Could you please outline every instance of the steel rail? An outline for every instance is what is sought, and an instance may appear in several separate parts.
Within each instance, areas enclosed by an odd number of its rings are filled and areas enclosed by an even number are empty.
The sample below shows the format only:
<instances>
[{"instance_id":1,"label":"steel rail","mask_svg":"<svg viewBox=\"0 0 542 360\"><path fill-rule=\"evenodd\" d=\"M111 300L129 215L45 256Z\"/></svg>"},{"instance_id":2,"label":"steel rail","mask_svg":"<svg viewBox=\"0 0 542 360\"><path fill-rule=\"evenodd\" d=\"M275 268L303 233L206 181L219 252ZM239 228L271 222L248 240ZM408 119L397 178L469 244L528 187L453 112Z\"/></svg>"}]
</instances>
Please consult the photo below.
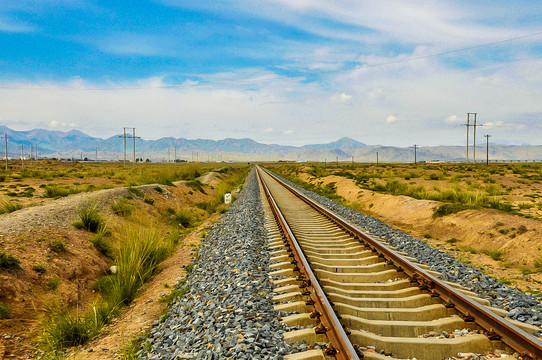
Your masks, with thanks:
<instances>
[{"instance_id":1,"label":"steel rail","mask_svg":"<svg viewBox=\"0 0 542 360\"><path fill-rule=\"evenodd\" d=\"M310 293L309 295L313 302L318 315L321 315L319 319L324 327L327 336L335 352L335 357L339 360L358 360L359 358L344 329L319 283L317 278L312 271L310 265L303 252L296 238L274 199L266 183L258 172L261 183L273 213L281 228L286 238L294 256L294 264L299 268L299 272L305 277L307 287Z\"/></svg>"},{"instance_id":2,"label":"steel rail","mask_svg":"<svg viewBox=\"0 0 542 360\"><path fill-rule=\"evenodd\" d=\"M437 295L450 307L454 307L464 315L466 321L473 321L486 330L490 339L499 339L519 353L533 359L542 359L542 341L490 311L424 270L395 251L387 247L346 220L330 211L279 179L268 170L263 170L300 199L322 214L335 222L360 240L362 240L377 253L389 260L399 271L403 271L412 279L419 283L421 288L431 291L433 295Z\"/></svg>"}]
</instances>

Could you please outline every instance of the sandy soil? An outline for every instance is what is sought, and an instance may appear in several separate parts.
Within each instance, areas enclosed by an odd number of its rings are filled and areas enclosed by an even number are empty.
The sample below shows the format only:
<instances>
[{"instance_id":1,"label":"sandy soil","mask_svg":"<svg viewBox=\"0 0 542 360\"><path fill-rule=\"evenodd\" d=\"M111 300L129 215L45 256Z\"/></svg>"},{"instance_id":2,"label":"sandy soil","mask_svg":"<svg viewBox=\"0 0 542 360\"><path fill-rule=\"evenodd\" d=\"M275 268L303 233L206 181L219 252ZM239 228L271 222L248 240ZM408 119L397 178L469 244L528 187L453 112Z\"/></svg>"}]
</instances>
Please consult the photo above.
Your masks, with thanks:
<instances>
[{"instance_id":1,"label":"sandy soil","mask_svg":"<svg viewBox=\"0 0 542 360\"><path fill-rule=\"evenodd\" d=\"M396 196L360 189L353 180L337 176L328 176L317 180L324 184L335 182L337 187L337 193L348 201L357 205L361 212L377 217L389 225L402 230L453 255L457 258L490 274L496 278L509 280L520 289L526 291L534 290L538 292L542 291L542 274L538 273L523 275L522 269L532 268L536 258L542 256L542 224L539 220L525 218L492 209L465 210L454 214L439 218L432 217L434 207L442 203L428 200L418 200L405 196ZM495 261L491 257L478 252L500 250L504 252L503 260ZM299 173L300 180L308 182L316 181L305 173ZM450 242L451 237L458 240ZM527 231L519 230L523 226Z\"/></svg>"},{"instance_id":2,"label":"sandy soil","mask_svg":"<svg viewBox=\"0 0 542 360\"><path fill-rule=\"evenodd\" d=\"M112 213L110 205L112 201L130 193L124 187L78 194L24 208L9 214L0 215L0 252L8 253L21 261L21 270L0 269L0 303L8 304L12 311L12 319L0 319L0 359L31 358L35 352L35 340L40 331L42 319L48 308L61 304L83 312L96 300L97 294L91 289L94 282L109 271L110 261L96 250L89 240L94 234L73 228L72 223L77 219L76 208L83 201L98 202L110 228L117 229L125 219ZM156 191L155 185L140 186L146 197L154 200L154 204L148 204L136 196L130 201L145 218L160 220L168 208L185 208L205 222L194 233L186 235L174 256L164 263L162 271L116 322L105 330L107 337L93 344L80 354L101 358L112 356L136 335L140 333L161 316L166 304L158 301L160 295L171 292L164 284L172 286L185 274L181 265L190 263L193 247L199 243L201 232L209 223L208 213L193 205L214 198L214 190L210 185L204 185L205 194L182 184L163 187L161 192ZM207 184L216 184L222 180L213 174L205 178ZM53 289L47 284L51 278L59 278L59 288ZM54 250L54 242L61 242L66 249ZM41 265L45 268L44 272L35 270ZM87 352L92 348L96 352Z\"/></svg>"}]
</instances>

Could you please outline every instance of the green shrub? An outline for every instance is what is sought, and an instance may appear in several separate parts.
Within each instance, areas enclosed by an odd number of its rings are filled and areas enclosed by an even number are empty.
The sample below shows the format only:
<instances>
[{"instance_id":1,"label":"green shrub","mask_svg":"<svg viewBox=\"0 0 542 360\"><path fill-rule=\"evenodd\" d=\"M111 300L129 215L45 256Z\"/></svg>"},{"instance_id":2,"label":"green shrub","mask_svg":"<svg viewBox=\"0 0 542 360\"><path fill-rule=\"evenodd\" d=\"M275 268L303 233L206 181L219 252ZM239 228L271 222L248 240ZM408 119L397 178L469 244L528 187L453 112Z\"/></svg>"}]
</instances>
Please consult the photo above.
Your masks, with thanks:
<instances>
[{"instance_id":1,"label":"green shrub","mask_svg":"<svg viewBox=\"0 0 542 360\"><path fill-rule=\"evenodd\" d=\"M13 212L22 208L22 205L17 202L13 201L9 200L11 201L0 201L0 214L4 214Z\"/></svg>"},{"instance_id":2,"label":"green shrub","mask_svg":"<svg viewBox=\"0 0 542 360\"><path fill-rule=\"evenodd\" d=\"M153 205L155 200L151 198L145 197L144 196L143 201L148 204Z\"/></svg>"},{"instance_id":3,"label":"green shrub","mask_svg":"<svg viewBox=\"0 0 542 360\"><path fill-rule=\"evenodd\" d=\"M429 233L425 233L423 236L423 238L427 239L431 239L432 237Z\"/></svg>"},{"instance_id":4,"label":"green shrub","mask_svg":"<svg viewBox=\"0 0 542 360\"><path fill-rule=\"evenodd\" d=\"M114 292L115 284L114 276L112 275L107 275L109 276L104 276L97 279L93 286L93 290L101 294L102 294L103 297L107 299L111 298L111 297Z\"/></svg>"},{"instance_id":5,"label":"green shrub","mask_svg":"<svg viewBox=\"0 0 542 360\"><path fill-rule=\"evenodd\" d=\"M103 225L98 231L94 237L90 240L93 245L99 252L107 257L112 258L114 252L109 239L110 231Z\"/></svg>"},{"instance_id":6,"label":"green shrub","mask_svg":"<svg viewBox=\"0 0 542 360\"><path fill-rule=\"evenodd\" d=\"M142 190L138 188L135 188L130 186L129 188L128 186L128 190L135 195L142 198L144 197L144 194Z\"/></svg>"},{"instance_id":7,"label":"green shrub","mask_svg":"<svg viewBox=\"0 0 542 360\"><path fill-rule=\"evenodd\" d=\"M50 250L56 253L60 253L66 251L67 251L66 244L65 242L59 239L58 240L54 240L49 242L48 246Z\"/></svg>"},{"instance_id":8,"label":"green shrub","mask_svg":"<svg viewBox=\"0 0 542 360\"><path fill-rule=\"evenodd\" d=\"M199 202L195 204L197 207L204 210L210 214L211 214L217 211L218 205L216 202L210 201L207 201L203 202Z\"/></svg>"},{"instance_id":9,"label":"green shrub","mask_svg":"<svg viewBox=\"0 0 542 360\"><path fill-rule=\"evenodd\" d=\"M177 210L173 216L173 223L177 224L185 228L189 228L190 227L194 224L195 220L193 213L188 209L186 208L179 208L181 209Z\"/></svg>"},{"instance_id":10,"label":"green shrub","mask_svg":"<svg viewBox=\"0 0 542 360\"><path fill-rule=\"evenodd\" d=\"M66 307L54 310L50 313L49 318L42 326L43 330L43 339L47 347L53 350L59 350L74 346L83 345L97 333L98 328L94 322L80 316L76 313L74 314L70 313Z\"/></svg>"},{"instance_id":11,"label":"green shrub","mask_svg":"<svg viewBox=\"0 0 542 360\"><path fill-rule=\"evenodd\" d=\"M84 203L76 210L79 216L84 228L89 231L95 233L99 230L101 226L104 226L104 222L99 212L97 205L89 203Z\"/></svg>"},{"instance_id":12,"label":"green shrub","mask_svg":"<svg viewBox=\"0 0 542 360\"><path fill-rule=\"evenodd\" d=\"M447 243L453 244L459 241L461 241L456 238L451 238L445 241Z\"/></svg>"},{"instance_id":13,"label":"green shrub","mask_svg":"<svg viewBox=\"0 0 542 360\"><path fill-rule=\"evenodd\" d=\"M112 203L111 206L112 211L116 214L122 216L127 216L131 214L132 210L132 205L124 198L120 198Z\"/></svg>"},{"instance_id":14,"label":"green shrub","mask_svg":"<svg viewBox=\"0 0 542 360\"><path fill-rule=\"evenodd\" d=\"M32 267L32 271L33 270L38 273L42 274L46 272L46 268L45 265L41 264L37 264Z\"/></svg>"},{"instance_id":15,"label":"green shrub","mask_svg":"<svg viewBox=\"0 0 542 360\"><path fill-rule=\"evenodd\" d=\"M502 260L503 259L505 254L504 251L500 250L490 250L484 249L480 251L480 252L491 257L493 260L498 261Z\"/></svg>"},{"instance_id":16,"label":"green shrub","mask_svg":"<svg viewBox=\"0 0 542 360\"><path fill-rule=\"evenodd\" d=\"M163 191L164 191L162 187L158 185L154 186L153 189L159 193L163 193Z\"/></svg>"},{"instance_id":17,"label":"green shrub","mask_svg":"<svg viewBox=\"0 0 542 360\"><path fill-rule=\"evenodd\" d=\"M470 207L466 205L459 203L446 203L434 208L433 213L433 218L446 216L463 210L469 209Z\"/></svg>"},{"instance_id":18,"label":"green shrub","mask_svg":"<svg viewBox=\"0 0 542 360\"><path fill-rule=\"evenodd\" d=\"M50 184L52 185L47 185L44 190L45 190L44 197L51 198L65 197L66 196L70 194L70 192L67 188L61 187L55 184Z\"/></svg>"},{"instance_id":19,"label":"green shrub","mask_svg":"<svg viewBox=\"0 0 542 360\"><path fill-rule=\"evenodd\" d=\"M59 286L61 281L59 277L55 276L53 276L47 280L46 285L49 290L56 290Z\"/></svg>"},{"instance_id":20,"label":"green shrub","mask_svg":"<svg viewBox=\"0 0 542 360\"><path fill-rule=\"evenodd\" d=\"M12 317L12 312L10 307L9 306L9 305L2 303L0 303L0 319L11 319Z\"/></svg>"},{"instance_id":21,"label":"green shrub","mask_svg":"<svg viewBox=\"0 0 542 360\"><path fill-rule=\"evenodd\" d=\"M187 181L186 184L188 186L195 190L199 191L204 194L206 194L205 190L203 189L203 185L199 180L195 179L196 180Z\"/></svg>"},{"instance_id":22,"label":"green shrub","mask_svg":"<svg viewBox=\"0 0 542 360\"><path fill-rule=\"evenodd\" d=\"M8 254L4 252L0 252L0 268L9 269L20 269L20 260L17 259L10 254Z\"/></svg>"},{"instance_id":23,"label":"green shrub","mask_svg":"<svg viewBox=\"0 0 542 360\"><path fill-rule=\"evenodd\" d=\"M164 260L173 249L173 245L170 239L162 236L157 227L144 227L137 225L127 225L120 239L116 257L117 271L114 277L114 291L117 303L123 303L128 304L135 298L140 287L153 276L159 263Z\"/></svg>"}]
</instances>

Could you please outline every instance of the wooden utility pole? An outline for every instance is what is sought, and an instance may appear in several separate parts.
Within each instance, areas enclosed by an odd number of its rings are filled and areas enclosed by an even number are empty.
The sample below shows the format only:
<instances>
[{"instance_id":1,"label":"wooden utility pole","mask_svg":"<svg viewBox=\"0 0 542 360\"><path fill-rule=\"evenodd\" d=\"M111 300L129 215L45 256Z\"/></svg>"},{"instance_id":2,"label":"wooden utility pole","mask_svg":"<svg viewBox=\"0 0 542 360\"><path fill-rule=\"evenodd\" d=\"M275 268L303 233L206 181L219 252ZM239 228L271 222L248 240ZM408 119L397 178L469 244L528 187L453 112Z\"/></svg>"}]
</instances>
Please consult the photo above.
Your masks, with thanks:
<instances>
[{"instance_id":1,"label":"wooden utility pole","mask_svg":"<svg viewBox=\"0 0 542 360\"><path fill-rule=\"evenodd\" d=\"M126 127L124 127L123 130L123 134L124 150L124 159L123 164L125 167L126 163Z\"/></svg>"},{"instance_id":2,"label":"wooden utility pole","mask_svg":"<svg viewBox=\"0 0 542 360\"><path fill-rule=\"evenodd\" d=\"M484 126L482 125L477 125L476 120L477 122L477 113L474 113L474 123L473 128L474 126L473 146L473 162L476 163L476 127L479 126Z\"/></svg>"},{"instance_id":3,"label":"wooden utility pole","mask_svg":"<svg viewBox=\"0 0 542 360\"><path fill-rule=\"evenodd\" d=\"M7 172L8 170L8 153L7 138L7 134L8 133L4 134L5 144L5 168Z\"/></svg>"},{"instance_id":4,"label":"wooden utility pole","mask_svg":"<svg viewBox=\"0 0 542 360\"><path fill-rule=\"evenodd\" d=\"M469 163L469 129L471 125L470 124L470 114L472 113L467 113L467 123L463 125L466 126L466 131L467 129L466 136L466 163Z\"/></svg>"},{"instance_id":5,"label":"wooden utility pole","mask_svg":"<svg viewBox=\"0 0 542 360\"><path fill-rule=\"evenodd\" d=\"M379 154L380 153L376 152L376 164L378 167L379 163Z\"/></svg>"},{"instance_id":6,"label":"wooden utility pole","mask_svg":"<svg viewBox=\"0 0 542 360\"><path fill-rule=\"evenodd\" d=\"M415 165L417 162L417 144L414 144L414 155Z\"/></svg>"},{"instance_id":7,"label":"wooden utility pole","mask_svg":"<svg viewBox=\"0 0 542 360\"><path fill-rule=\"evenodd\" d=\"M488 159L489 147L489 137L491 137L491 135L487 134L483 136L486 137L486 165L490 164L489 163Z\"/></svg>"}]
</instances>

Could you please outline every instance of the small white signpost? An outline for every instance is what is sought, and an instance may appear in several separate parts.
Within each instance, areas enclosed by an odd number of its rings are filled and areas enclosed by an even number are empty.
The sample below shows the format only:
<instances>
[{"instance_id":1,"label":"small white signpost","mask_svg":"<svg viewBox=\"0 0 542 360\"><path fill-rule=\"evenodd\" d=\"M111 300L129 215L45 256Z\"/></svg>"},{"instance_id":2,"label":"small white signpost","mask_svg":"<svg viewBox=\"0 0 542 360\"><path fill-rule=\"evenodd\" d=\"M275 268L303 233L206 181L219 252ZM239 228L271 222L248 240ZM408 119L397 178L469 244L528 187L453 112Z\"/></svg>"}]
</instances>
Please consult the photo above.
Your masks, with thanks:
<instances>
[{"instance_id":1,"label":"small white signpost","mask_svg":"<svg viewBox=\"0 0 542 360\"><path fill-rule=\"evenodd\" d=\"M225 193L224 198L224 202L225 204L229 204L231 201L231 193Z\"/></svg>"}]
</instances>

